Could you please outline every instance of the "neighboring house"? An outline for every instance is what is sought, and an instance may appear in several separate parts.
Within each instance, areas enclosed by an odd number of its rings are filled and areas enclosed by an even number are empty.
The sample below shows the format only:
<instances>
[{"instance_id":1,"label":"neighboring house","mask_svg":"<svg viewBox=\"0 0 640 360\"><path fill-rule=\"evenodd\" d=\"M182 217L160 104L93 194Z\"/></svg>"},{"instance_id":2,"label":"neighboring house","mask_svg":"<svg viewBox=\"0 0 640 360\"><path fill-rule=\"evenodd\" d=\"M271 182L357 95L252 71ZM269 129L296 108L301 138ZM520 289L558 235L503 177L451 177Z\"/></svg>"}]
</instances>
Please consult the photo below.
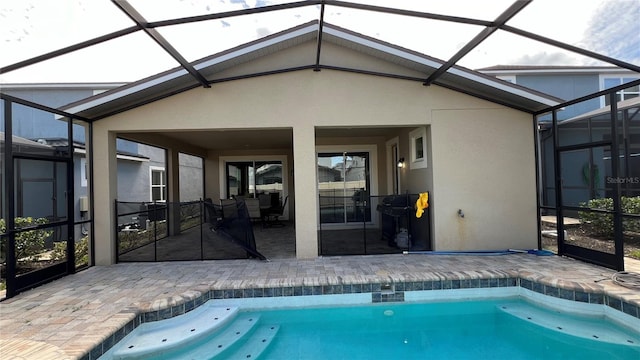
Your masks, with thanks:
<instances>
[{"instance_id":1,"label":"neighboring house","mask_svg":"<svg viewBox=\"0 0 640 360\"><path fill-rule=\"evenodd\" d=\"M640 79L640 74L629 70L611 66L556 66L498 65L476 70L482 73L493 76L499 79L542 92L561 99L572 100L633 81ZM608 99L604 97L582 102L575 106L571 106L558 113L558 120L566 120L608 105ZM640 96L640 88L636 86L618 92L618 102Z\"/></svg>"},{"instance_id":2,"label":"neighboring house","mask_svg":"<svg viewBox=\"0 0 640 360\"><path fill-rule=\"evenodd\" d=\"M166 162L164 149L117 138L118 182L118 199L122 201L145 202L166 200ZM65 191L64 184L57 180L61 169L44 170L40 168L39 163L33 160L23 160L19 169L24 176L20 176L17 188L16 215L20 216L43 217L53 220L66 216L66 211L64 207ZM51 113L20 105L14 105L12 110L14 119L13 124L14 144L18 138L23 147L22 152L31 153L38 152L43 154L68 151L69 144L66 124ZM69 84L2 84L2 93L54 108L125 85L121 83L99 83ZM73 137L74 211L74 221L82 221L88 218L88 183L86 153L86 132L84 127L73 125ZM188 200L196 200L202 197L202 159L184 154L180 154L181 171L184 177L185 195ZM52 186L57 189L55 197L47 196ZM86 230L78 227L76 237ZM0 123L0 131L4 131L4 123ZM24 150L26 144L30 144L29 150ZM0 102L0 110L5 106Z\"/></svg>"},{"instance_id":3,"label":"neighboring house","mask_svg":"<svg viewBox=\"0 0 640 360\"><path fill-rule=\"evenodd\" d=\"M575 99L640 79L640 73L611 66L507 66L500 65L477 70L483 73L567 100ZM612 197L611 190L607 184L612 168L610 149L606 147L597 147L588 155L583 151L566 152L562 155L563 179L566 188L563 195L563 204L571 206L577 206L588 199ZM608 114L610 102L607 96L596 98L568 106L558 112L558 130L562 140L560 145L570 145L607 140L611 140L611 129ZM632 126L625 129L620 129L622 154L627 160L627 166L623 188L626 196L640 196L640 175L640 132L637 127ZM556 205L553 163L553 140L551 132L551 117L542 115L540 119L540 139L543 164L541 177L542 203L546 205ZM640 86L636 85L622 89L616 93L618 110L635 109L640 105ZM632 115L633 124L637 122L638 112L625 112Z\"/></svg>"}]
</instances>

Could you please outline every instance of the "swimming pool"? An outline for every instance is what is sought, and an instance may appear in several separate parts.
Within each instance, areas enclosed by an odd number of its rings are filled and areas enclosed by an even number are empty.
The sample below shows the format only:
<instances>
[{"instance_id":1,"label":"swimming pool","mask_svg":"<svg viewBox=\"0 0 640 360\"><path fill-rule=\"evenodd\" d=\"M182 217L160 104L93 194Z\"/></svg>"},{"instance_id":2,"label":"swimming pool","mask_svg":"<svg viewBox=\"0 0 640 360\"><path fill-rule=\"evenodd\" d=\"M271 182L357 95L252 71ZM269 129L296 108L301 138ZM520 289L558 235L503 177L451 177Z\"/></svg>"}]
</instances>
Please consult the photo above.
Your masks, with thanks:
<instances>
[{"instance_id":1,"label":"swimming pool","mask_svg":"<svg viewBox=\"0 0 640 360\"><path fill-rule=\"evenodd\" d=\"M519 296L499 296L491 299L439 300L398 303L359 304L363 298L357 295L307 296L303 303L298 299L290 304L273 302L267 299L247 300L213 300L186 314L166 320L143 324L108 351L101 359L307 359L439 359L503 359L640 359L640 332L613 321L600 313L585 308L578 313L559 312L562 302L542 306ZM304 308L304 302L312 305Z\"/></svg>"}]
</instances>

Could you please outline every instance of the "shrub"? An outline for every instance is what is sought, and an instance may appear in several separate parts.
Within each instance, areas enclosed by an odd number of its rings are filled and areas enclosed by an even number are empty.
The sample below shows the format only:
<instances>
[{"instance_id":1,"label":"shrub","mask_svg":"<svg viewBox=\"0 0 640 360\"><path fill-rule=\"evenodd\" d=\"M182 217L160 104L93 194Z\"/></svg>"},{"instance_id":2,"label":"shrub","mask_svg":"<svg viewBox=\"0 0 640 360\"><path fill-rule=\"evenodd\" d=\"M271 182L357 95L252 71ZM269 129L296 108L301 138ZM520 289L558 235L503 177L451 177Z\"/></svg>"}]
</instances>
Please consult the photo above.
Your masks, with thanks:
<instances>
[{"instance_id":1,"label":"shrub","mask_svg":"<svg viewBox=\"0 0 640 360\"><path fill-rule=\"evenodd\" d=\"M153 241L158 240L167 236L167 226L166 221L161 221L157 222L150 222L147 230L127 232L123 231L118 232L117 236L118 238L118 243L119 255L129 251L153 242Z\"/></svg>"},{"instance_id":2,"label":"shrub","mask_svg":"<svg viewBox=\"0 0 640 360\"><path fill-rule=\"evenodd\" d=\"M83 266L88 264L88 236L83 236L79 241L75 242L75 262L76 268ZM51 254L51 259L55 261L60 261L65 259L67 251L67 242L57 242L54 244L54 248Z\"/></svg>"},{"instance_id":3,"label":"shrub","mask_svg":"<svg viewBox=\"0 0 640 360\"><path fill-rule=\"evenodd\" d=\"M606 236L613 236L614 232L613 215L601 213L581 211L579 214L580 221L591 225L595 234ZM621 197L621 206L623 213L632 214L640 214L640 196L636 197ZM586 202L580 203L580 206L594 209L613 210L613 198L603 198L601 199L593 199ZM635 219L623 218L623 227L624 231L636 232L640 232L640 220Z\"/></svg>"},{"instance_id":4,"label":"shrub","mask_svg":"<svg viewBox=\"0 0 640 360\"><path fill-rule=\"evenodd\" d=\"M53 234L53 230L49 229L38 229L19 232L15 236L15 258L19 261L35 261L35 255L41 254L45 249L45 240ZM18 217L14 219L16 228L22 228L30 226L41 225L47 224L48 220L46 218ZM0 219L0 233L6 233L6 224L4 219ZM3 249L2 259L6 260Z\"/></svg>"}]
</instances>

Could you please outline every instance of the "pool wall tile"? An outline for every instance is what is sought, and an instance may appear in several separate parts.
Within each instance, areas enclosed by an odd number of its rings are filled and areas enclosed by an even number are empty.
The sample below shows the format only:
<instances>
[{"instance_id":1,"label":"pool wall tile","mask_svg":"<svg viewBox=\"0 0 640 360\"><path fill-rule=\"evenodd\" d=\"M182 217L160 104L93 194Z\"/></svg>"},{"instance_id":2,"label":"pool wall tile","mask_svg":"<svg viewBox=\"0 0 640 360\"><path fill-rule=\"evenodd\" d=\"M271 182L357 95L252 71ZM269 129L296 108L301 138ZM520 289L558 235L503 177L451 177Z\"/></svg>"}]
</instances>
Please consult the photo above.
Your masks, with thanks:
<instances>
[{"instance_id":1,"label":"pool wall tile","mask_svg":"<svg viewBox=\"0 0 640 360\"><path fill-rule=\"evenodd\" d=\"M604 298L603 294L599 293L590 293L589 296L589 303L596 304L604 304Z\"/></svg>"},{"instance_id":2,"label":"pool wall tile","mask_svg":"<svg viewBox=\"0 0 640 360\"><path fill-rule=\"evenodd\" d=\"M144 314L144 321L142 322L148 322L157 321L159 318L158 312L156 311L152 311Z\"/></svg>"},{"instance_id":3,"label":"pool wall tile","mask_svg":"<svg viewBox=\"0 0 640 360\"><path fill-rule=\"evenodd\" d=\"M213 290L213 299L223 299L224 297L224 291L220 290Z\"/></svg>"},{"instance_id":4,"label":"pool wall tile","mask_svg":"<svg viewBox=\"0 0 640 360\"><path fill-rule=\"evenodd\" d=\"M432 283L431 289L434 290L439 290L443 289L443 282L440 280L436 280L438 281L434 281L430 282Z\"/></svg>"},{"instance_id":5,"label":"pool wall tile","mask_svg":"<svg viewBox=\"0 0 640 360\"><path fill-rule=\"evenodd\" d=\"M90 353L89 355L90 359L97 359L101 356L103 355L102 344L99 344L101 345L95 347Z\"/></svg>"},{"instance_id":6,"label":"pool wall tile","mask_svg":"<svg viewBox=\"0 0 640 360\"><path fill-rule=\"evenodd\" d=\"M185 302L184 306L185 312L188 312L194 309L195 307L195 300L190 300L186 302Z\"/></svg>"},{"instance_id":7,"label":"pool wall tile","mask_svg":"<svg viewBox=\"0 0 640 360\"><path fill-rule=\"evenodd\" d=\"M387 293L377 292L373 292L372 295L372 302L375 303L398 302L404 302L404 291L398 291L394 292Z\"/></svg>"},{"instance_id":8,"label":"pool wall tile","mask_svg":"<svg viewBox=\"0 0 640 360\"><path fill-rule=\"evenodd\" d=\"M114 335L111 335L104 340L102 344L103 352L106 350L107 350L114 346L116 342L115 339Z\"/></svg>"},{"instance_id":9,"label":"pool wall tile","mask_svg":"<svg viewBox=\"0 0 640 360\"><path fill-rule=\"evenodd\" d=\"M135 319L130 321L125 325L124 329L125 335L129 333L134 330L136 326L137 327Z\"/></svg>"},{"instance_id":10,"label":"pool wall tile","mask_svg":"<svg viewBox=\"0 0 640 360\"><path fill-rule=\"evenodd\" d=\"M532 290L538 293L545 294L544 285L540 283L536 282L533 282L533 285Z\"/></svg>"},{"instance_id":11,"label":"pool wall tile","mask_svg":"<svg viewBox=\"0 0 640 360\"><path fill-rule=\"evenodd\" d=\"M627 302L622 302L622 311L627 314L632 316L638 318L638 307L634 305Z\"/></svg>"},{"instance_id":12,"label":"pool wall tile","mask_svg":"<svg viewBox=\"0 0 640 360\"><path fill-rule=\"evenodd\" d=\"M165 309L160 310L156 313L158 313L158 320L168 319L172 317L172 312L171 308L167 308Z\"/></svg>"},{"instance_id":13,"label":"pool wall tile","mask_svg":"<svg viewBox=\"0 0 640 360\"><path fill-rule=\"evenodd\" d=\"M529 280L525 279L521 279L520 282L520 286L524 288L529 290L533 290L533 283Z\"/></svg>"},{"instance_id":14,"label":"pool wall tile","mask_svg":"<svg viewBox=\"0 0 640 360\"><path fill-rule=\"evenodd\" d=\"M622 311L622 301L616 298L609 296L606 297L606 298L608 306L619 311Z\"/></svg>"},{"instance_id":15,"label":"pool wall tile","mask_svg":"<svg viewBox=\"0 0 640 360\"><path fill-rule=\"evenodd\" d=\"M574 300L575 298L575 293L573 290L569 290L561 288L559 290L559 297L563 299L570 300Z\"/></svg>"},{"instance_id":16,"label":"pool wall tile","mask_svg":"<svg viewBox=\"0 0 640 360\"><path fill-rule=\"evenodd\" d=\"M551 286L545 285L544 288L545 288L544 293L546 295L555 297L559 297L559 289L553 286Z\"/></svg>"},{"instance_id":17,"label":"pool wall tile","mask_svg":"<svg viewBox=\"0 0 640 360\"><path fill-rule=\"evenodd\" d=\"M208 294L211 292L207 292L207 295L198 297L194 300L194 307L197 307L203 304L208 300L212 298L212 294Z\"/></svg>"},{"instance_id":18,"label":"pool wall tile","mask_svg":"<svg viewBox=\"0 0 640 360\"><path fill-rule=\"evenodd\" d=\"M177 316L181 315L185 313L185 304L183 303L181 304L180 304L173 306L171 310L172 314L172 316Z\"/></svg>"},{"instance_id":19,"label":"pool wall tile","mask_svg":"<svg viewBox=\"0 0 640 360\"><path fill-rule=\"evenodd\" d=\"M574 297L575 295L575 300L579 302L588 303L589 301L589 294L581 291L576 291Z\"/></svg>"},{"instance_id":20,"label":"pool wall tile","mask_svg":"<svg viewBox=\"0 0 640 360\"><path fill-rule=\"evenodd\" d=\"M114 344L118 342L124 338L128 333L126 331L124 327L114 333Z\"/></svg>"}]
</instances>

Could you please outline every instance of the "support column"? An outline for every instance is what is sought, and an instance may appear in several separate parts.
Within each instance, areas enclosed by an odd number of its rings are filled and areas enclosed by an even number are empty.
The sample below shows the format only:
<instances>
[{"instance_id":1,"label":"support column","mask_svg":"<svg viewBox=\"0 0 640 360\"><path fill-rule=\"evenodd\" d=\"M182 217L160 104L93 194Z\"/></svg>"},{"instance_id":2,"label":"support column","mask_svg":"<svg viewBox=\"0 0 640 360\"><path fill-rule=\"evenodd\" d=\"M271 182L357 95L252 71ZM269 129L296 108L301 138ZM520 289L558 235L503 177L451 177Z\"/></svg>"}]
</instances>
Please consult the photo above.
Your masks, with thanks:
<instances>
[{"instance_id":1,"label":"support column","mask_svg":"<svg viewBox=\"0 0 640 360\"><path fill-rule=\"evenodd\" d=\"M117 169L116 134L103 129L96 123L93 128L93 152L92 156L93 162L93 189L92 189L94 209L94 235L95 256L94 265L109 265L115 263L116 259L116 235L115 228L117 221L115 214L115 201L117 197Z\"/></svg>"},{"instance_id":2,"label":"support column","mask_svg":"<svg viewBox=\"0 0 640 360\"><path fill-rule=\"evenodd\" d=\"M296 257L301 259L304 258L316 258L318 255L318 239L317 234L318 212L318 203L316 177L315 130L312 124L300 124L293 127L293 158L295 182L295 194L296 204L295 209L296 231Z\"/></svg>"},{"instance_id":3,"label":"support column","mask_svg":"<svg viewBox=\"0 0 640 360\"><path fill-rule=\"evenodd\" d=\"M168 211L169 211L168 218L170 235L178 235L180 232L180 182L179 159L179 152L174 149L170 148L166 150L167 156L167 169L166 174L167 178L168 204L170 204Z\"/></svg>"}]
</instances>

